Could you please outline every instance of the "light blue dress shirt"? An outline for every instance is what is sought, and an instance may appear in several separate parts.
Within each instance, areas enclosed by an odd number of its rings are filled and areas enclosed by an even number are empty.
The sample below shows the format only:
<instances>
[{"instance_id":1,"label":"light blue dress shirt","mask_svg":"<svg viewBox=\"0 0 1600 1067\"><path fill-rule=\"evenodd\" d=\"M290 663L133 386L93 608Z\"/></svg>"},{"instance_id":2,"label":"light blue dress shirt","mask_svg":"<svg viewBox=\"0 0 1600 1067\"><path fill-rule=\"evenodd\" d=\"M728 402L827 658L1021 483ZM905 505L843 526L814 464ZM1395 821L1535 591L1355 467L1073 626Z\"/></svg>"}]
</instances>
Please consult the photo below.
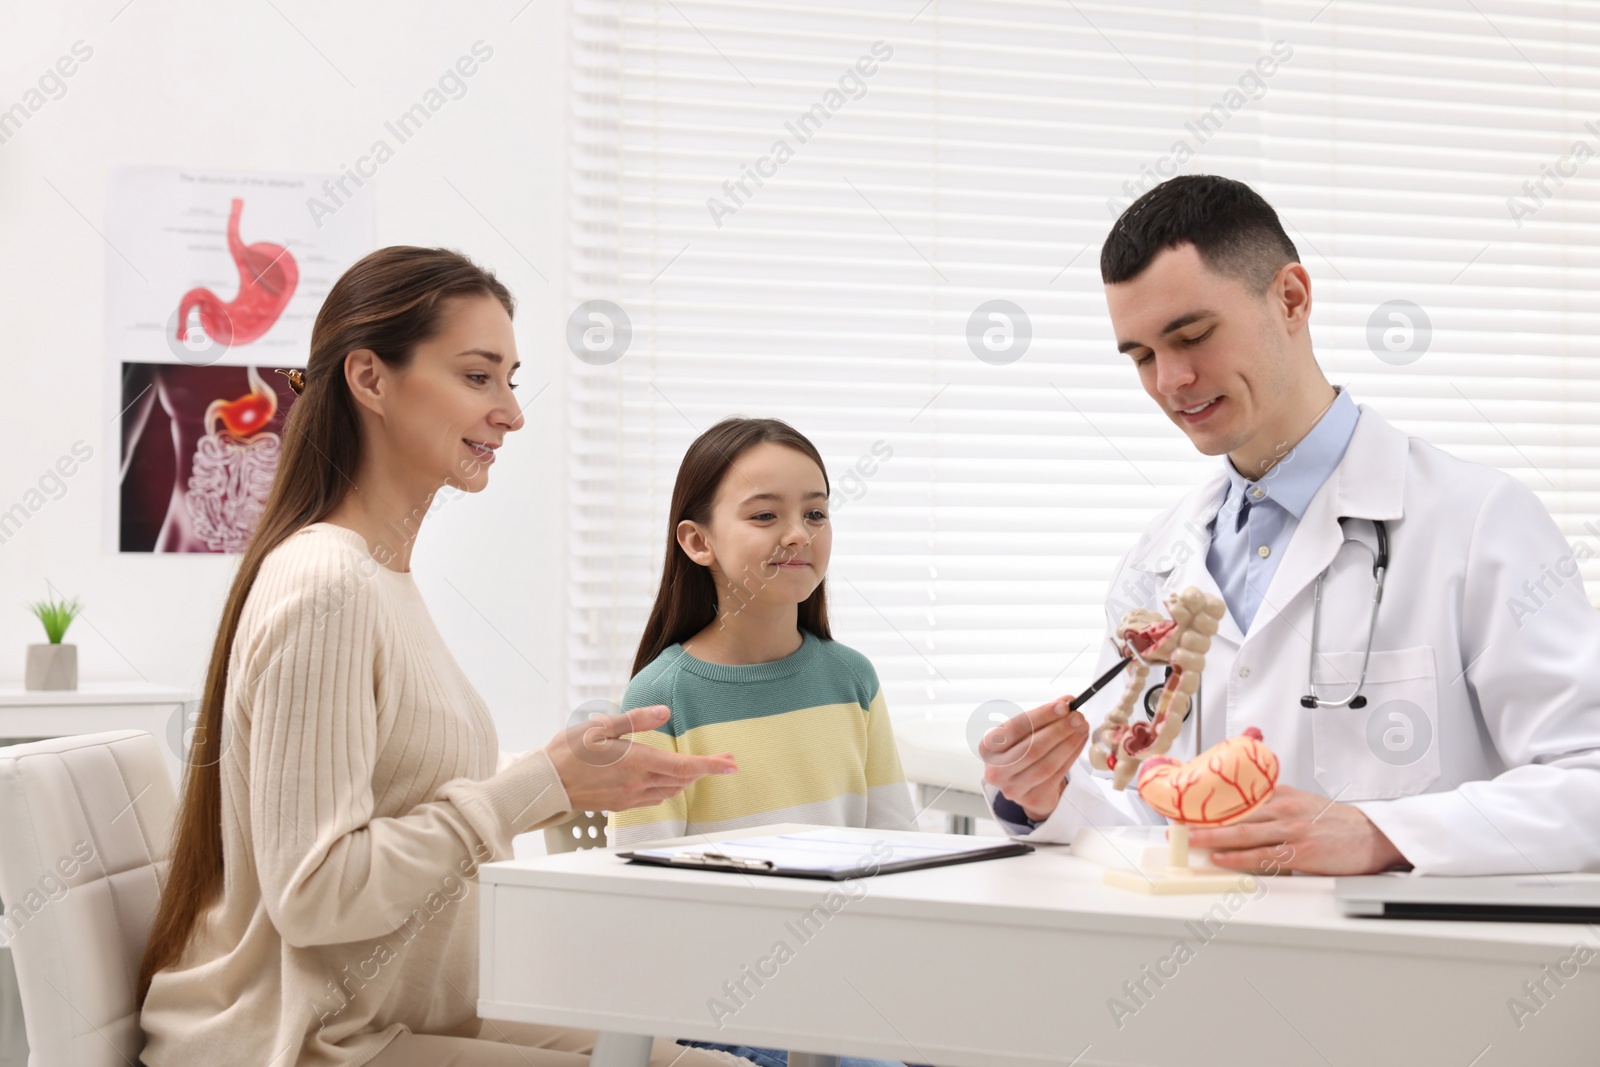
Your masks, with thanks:
<instances>
[{"instance_id":1,"label":"light blue dress shirt","mask_svg":"<svg viewBox=\"0 0 1600 1067\"><path fill-rule=\"evenodd\" d=\"M1240 474L1225 457L1228 479L1216 518L1206 563L1241 633L1247 632L1262 603L1276 569L1310 501L1341 462L1361 413L1347 391L1340 387L1335 400L1305 437L1260 478L1253 481Z\"/></svg>"}]
</instances>

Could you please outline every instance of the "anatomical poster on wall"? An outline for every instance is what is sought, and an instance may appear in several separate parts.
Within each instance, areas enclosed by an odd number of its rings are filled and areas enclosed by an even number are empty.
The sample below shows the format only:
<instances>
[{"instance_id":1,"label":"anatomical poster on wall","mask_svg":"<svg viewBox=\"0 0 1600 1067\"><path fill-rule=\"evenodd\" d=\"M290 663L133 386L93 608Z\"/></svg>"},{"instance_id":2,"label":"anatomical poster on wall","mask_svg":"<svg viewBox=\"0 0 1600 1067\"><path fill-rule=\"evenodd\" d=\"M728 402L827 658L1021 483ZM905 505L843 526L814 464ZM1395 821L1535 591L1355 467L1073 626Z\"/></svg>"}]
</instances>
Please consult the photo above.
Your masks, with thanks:
<instances>
[{"instance_id":1,"label":"anatomical poster on wall","mask_svg":"<svg viewBox=\"0 0 1600 1067\"><path fill-rule=\"evenodd\" d=\"M352 190L336 212L328 212L321 191L339 176L199 170L163 167L127 167L114 170L107 203L107 357L113 372L107 396L119 476L108 488L109 541L112 551L238 553L249 543L275 473L285 415L295 396L279 371L306 366L313 321L329 289L343 271L374 247L372 190Z\"/></svg>"}]
</instances>

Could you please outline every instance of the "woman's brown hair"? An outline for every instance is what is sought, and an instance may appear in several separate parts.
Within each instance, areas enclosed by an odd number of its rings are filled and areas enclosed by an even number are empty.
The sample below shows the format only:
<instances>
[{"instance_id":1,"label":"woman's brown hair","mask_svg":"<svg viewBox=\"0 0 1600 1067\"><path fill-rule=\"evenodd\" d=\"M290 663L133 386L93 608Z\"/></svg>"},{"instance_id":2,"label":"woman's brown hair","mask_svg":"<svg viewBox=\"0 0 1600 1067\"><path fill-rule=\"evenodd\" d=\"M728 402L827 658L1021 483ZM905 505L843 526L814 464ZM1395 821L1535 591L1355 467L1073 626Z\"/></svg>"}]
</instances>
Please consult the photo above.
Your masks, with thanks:
<instances>
[{"instance_id":1,"label":"woman's brown hair","mask_svg":"<svg viewBox=\"0 0 1600 1067\"><path fill-rule=\"evenodd\" d=\"M688 639L717 619L718 594L710 569L693 561L678 543L677 528L683 520L709 524L716 494L724 478L742 453L758 444L770 442L792 448L814 461L823 474L825 490L831 492L823 459L813 444L788 424L776 419L728 418L711 427L692 443L680 465L670 506L665 560L659 589L637 651L632 671L634 676L670 646ZM830 639L824 579L798 609L798 626L825 640Z\"/></svg>"},{"instance_id":2,"label":"woman's brown hair","mask_svg":"<svg viewBox=\"0 0 1600 1067\"><path fill-rule=\"evenodd\" d=\"M369 348L391 368L408 366L417 345L440 332L452 297L492 296L512 315L515 303L503 283L462 255L445 249L396 246L374 251L349 268L331 288L314 322L307 366L286 419L277 469L262 515L243 555L224 607L205 682L198 725L186 758L182 796L174 829L169 869L138 976L138 1001L142 1003L155 973L179 960L205 910L220 894L224 882L220 763L224 749L224 700L230 656L242 610L265 557L298 530L327 516L343 498L362 459L360 420L343 372L350 352Z\"/></svg>"}]
</instances>

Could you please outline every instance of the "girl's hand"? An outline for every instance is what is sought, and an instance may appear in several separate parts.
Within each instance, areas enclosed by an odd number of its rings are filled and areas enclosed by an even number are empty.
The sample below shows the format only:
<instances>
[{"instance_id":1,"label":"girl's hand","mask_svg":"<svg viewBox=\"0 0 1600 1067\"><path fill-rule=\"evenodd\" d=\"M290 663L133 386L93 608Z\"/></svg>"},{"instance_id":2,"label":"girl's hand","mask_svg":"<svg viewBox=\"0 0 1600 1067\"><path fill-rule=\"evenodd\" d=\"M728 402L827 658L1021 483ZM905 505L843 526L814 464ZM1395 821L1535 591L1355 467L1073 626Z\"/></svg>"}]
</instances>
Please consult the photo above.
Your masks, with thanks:
<instances>
[{"instance_id":1,"label":"girl's hand","mask_svg":"<svg viewBox=\"0 0 1600 1067\"><path fill-rule=\"evenodd\" d=\"M667 721L671 711L659 704L612 716L597 716L587 722L574 725L552 739L545 749L576 811L618 811L650 806L674 797L698 779L707 775L737 773L733 755L695 756L666 752L625 739L626 735L651 731Z\"/></svg>"}]
</instances>

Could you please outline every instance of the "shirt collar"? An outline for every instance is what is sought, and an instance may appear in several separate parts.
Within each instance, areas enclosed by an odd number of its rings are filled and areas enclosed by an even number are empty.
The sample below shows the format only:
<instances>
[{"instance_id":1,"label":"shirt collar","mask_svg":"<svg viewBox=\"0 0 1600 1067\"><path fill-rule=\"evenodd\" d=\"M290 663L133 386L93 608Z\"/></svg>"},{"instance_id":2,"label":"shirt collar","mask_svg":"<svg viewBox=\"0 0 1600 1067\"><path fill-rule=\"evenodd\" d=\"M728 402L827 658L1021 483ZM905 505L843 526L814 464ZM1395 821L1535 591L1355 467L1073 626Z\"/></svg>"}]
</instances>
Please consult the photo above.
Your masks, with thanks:
<instances>
[{"instance_id":1,"label":"shirt collar","mask_svg":"<svg viewBox=\"0 0 1600 1067\"><path fill-rule=\"evenodd\" d=\"M1337 468L1353 435L1360 411L1346 389L1338 386L1335 400L1303 439L1259 479L1252 481L1239 474L1226 456L1223 461L1228 481L1223 496L1224 504L1230 499L1247 499L1253 504L1272 500L1299 519L1317 492Z\"/></svg>"}]
</instances>

